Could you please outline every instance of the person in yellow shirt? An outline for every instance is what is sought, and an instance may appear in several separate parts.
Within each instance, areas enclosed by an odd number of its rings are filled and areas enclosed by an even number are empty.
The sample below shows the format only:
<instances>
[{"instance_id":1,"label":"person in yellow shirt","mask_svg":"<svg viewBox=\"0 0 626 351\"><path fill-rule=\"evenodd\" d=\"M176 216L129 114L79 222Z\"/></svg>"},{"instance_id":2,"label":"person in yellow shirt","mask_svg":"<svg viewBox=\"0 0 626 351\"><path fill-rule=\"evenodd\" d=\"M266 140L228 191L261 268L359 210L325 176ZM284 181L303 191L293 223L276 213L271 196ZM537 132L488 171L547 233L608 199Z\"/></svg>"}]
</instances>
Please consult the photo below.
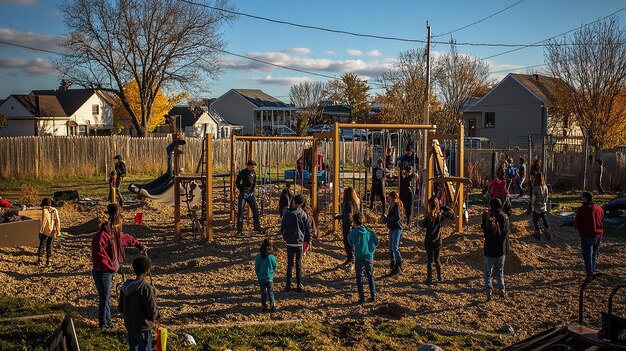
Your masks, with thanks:
<instances>
[{"instance_id":1,"label":"person in yellow shirt","mask_svg":"<svg viewBox=\"0 0 626 351\"><path fill-rule=\"evenodd\" d=\"M52 200L49 198L43 198L41 205L42 209L41 224L39 235L40 244L38 250L38 265L42 266L42 257L44 246L46 249L46 266L50 265L50 261L52 254L52 247L53 239L59 236L61 227L58 211L56 208L52 207Z\"/></svg>"}]
</instances>

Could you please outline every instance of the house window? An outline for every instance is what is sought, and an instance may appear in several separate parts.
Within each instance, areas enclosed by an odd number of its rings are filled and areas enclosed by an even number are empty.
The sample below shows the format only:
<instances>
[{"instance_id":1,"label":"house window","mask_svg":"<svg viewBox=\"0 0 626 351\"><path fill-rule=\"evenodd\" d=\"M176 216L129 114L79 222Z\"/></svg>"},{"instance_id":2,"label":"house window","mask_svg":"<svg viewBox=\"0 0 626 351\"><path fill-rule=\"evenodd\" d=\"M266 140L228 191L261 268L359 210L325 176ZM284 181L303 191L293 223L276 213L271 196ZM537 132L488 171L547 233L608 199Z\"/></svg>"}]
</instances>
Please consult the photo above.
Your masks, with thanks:
<instances>
[{"instance_id":1,"label":"house window","mask_svg":"<svg viewBox=\"0 0 626 351\"><path fill-rule=\"evenodd\" d=\"M494 128L495 126L495 112L486 112L484 118L484 124L485 128Z\"/></svg>"},{"instance_id":2,"label":"house window","mask_svg":"<svg viewBox=\"0 0 626 351\"><path fill-rule=\"evenodd\" d=\"M93 104L92 107L92 115L99 115L99 105L97 104Z\"/></svg>"}]
</instances>

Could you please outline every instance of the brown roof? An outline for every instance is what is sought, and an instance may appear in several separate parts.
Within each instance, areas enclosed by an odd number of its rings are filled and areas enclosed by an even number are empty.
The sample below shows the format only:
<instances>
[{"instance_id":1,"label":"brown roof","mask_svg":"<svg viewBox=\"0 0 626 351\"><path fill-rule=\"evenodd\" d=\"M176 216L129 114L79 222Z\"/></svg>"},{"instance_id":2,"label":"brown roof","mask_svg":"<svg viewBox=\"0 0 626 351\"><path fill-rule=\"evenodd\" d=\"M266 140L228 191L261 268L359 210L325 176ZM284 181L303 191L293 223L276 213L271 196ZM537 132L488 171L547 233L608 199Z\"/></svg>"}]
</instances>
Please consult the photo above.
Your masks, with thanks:
<instances>
[{"instance_id":1,"label":"brown roof","mask_svg":"<svg viewBox=\"0 0 626 351\"><path fill-rule=\"evenodd\" d=\"M67 116L73 115L95 92L95 90L89 89L69 89L65 90L35 90L30 93L36 96L56 97L60 105L61 105Z\"/></svg>"},{"instance_id":2,"label":"brown roof","mask_svg":"<svg viewBox=\"0 0 626 351\"><path fill-rule=\"evenodd\" d=\"M559 90L564 88L568 85L561 79L537 74L530 75L520 74L510 74L535 95L543 102L548 105L552 105L555 103L557 94Z\"/></svg>"},{"instance_id":3,"label":"brown roof","mask_svg":"<svg viewBox=\"0 0 626 351\"><path fill-rule=\"evenodd\" d=\"M257 89L233 89L233 90L258 107L266 107L287 108L291 108L293 107L283 102L278 99L267 94L261 90Z\"/></svg>"},{"instance_id":4,"label":"brown roof","mask_svg":"<svg viewBox=\"0 0 626 351\"><path fill-rule=\"evenodd\" d=\"M51 96L43 95L45 96L22 95L11 95L14 97L26 108L36 117L67 117L66 113L55 96Z\"/></svg>"}]
</instances>

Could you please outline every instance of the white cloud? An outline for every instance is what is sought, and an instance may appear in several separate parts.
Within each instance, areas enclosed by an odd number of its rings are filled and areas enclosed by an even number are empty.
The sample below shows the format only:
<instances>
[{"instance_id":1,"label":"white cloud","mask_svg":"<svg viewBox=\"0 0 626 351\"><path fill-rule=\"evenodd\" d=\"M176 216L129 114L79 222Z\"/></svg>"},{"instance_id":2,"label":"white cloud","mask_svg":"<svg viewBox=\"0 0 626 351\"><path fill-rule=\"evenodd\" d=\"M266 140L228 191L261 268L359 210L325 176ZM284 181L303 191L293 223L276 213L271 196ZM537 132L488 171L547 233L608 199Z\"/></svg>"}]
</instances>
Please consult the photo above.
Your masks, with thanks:
<instances>
[{"instance_id":1,"label":"white cloud","mask_svg":"<svg viewBox=\"0 0 626 351\"><path fill-rule=\"evenodd\" d=\"M32 32L24 32L6 28L0 28L0 40L31 47L48 50L57 50L64 37L57 35L45 35Z\"/></svg>"},{"instance_id":2,"label":"white cloud","mask_svg":"<svg viewBox=\"0 0 626 351\"><path fill-rule=\"evenodd\" d=\"M350 49L345 50L347 51L348 55L353 56L362 56L363 54L362 50Z\"/></svg>"},{"instance_id":3,"label":"white cloud","mask_svg":"<svg viewBox=\"0 0 626 351\"><path fill-rule=\"evenodd\" d=\"M324 50L323 53L330 55L335 55L336 53L335 51L329 50Z\"/></svg>"},{"instance_id":4,"label":"white cloud","mask_svg":"<svg viewBox=\"0 0 626 351\"><path fill-rule=\"evenodd\" d=\"M311 50L308 48L288 48L280 51L286 53L291 54L306 54L311 53Z\"/></svg>"},{"instance_id":5,"label":"white cloud","mask_svg":"<svg viewBox=\"0 0 626 351\"><path fill-rule=\"evenodd\" d=\"M367 55L368 56L376 57L381 56L381 52L378 50L372 50L368 52Z\"/></svg>"},{"instance_id":6,"label":"white cloud","mask_svg":"<svg viewBox=\"0 0 626 351\"><path fill-rule=\"evenodd\" d=\"M29 75L54 75L58 73L56 69L52 63L45 59L41 58L37 58L33 60L29 60L21 58L5 58L0 60L0 68L19 70Z\"/></svg>"},{"instance_id":7,"label":"white cloud","mask_svg":"<svg viewBox=\"0 0 626 351\"><path fill-rule=\"evenodd\" d=\"M248 78L247 80L251 81L257 84L270 84L284 86L290 86L311 80L307 77L303 77L305 76L299 77L296 76L292 77L287 76L285 77L275 77L268 75L264 77L258 77Z\"/></svg>"},{"instance_id":8,"label":"white cloud","mask_svg":"<svg viewBox=\"0 0 626 351\"><path fill-rule=\"evenodd\" d=\"M26 6L29 5L35 5L37 4L37 0L0 0L0 3L5 3L9 4Z\"/></svg>"}]
</instances>

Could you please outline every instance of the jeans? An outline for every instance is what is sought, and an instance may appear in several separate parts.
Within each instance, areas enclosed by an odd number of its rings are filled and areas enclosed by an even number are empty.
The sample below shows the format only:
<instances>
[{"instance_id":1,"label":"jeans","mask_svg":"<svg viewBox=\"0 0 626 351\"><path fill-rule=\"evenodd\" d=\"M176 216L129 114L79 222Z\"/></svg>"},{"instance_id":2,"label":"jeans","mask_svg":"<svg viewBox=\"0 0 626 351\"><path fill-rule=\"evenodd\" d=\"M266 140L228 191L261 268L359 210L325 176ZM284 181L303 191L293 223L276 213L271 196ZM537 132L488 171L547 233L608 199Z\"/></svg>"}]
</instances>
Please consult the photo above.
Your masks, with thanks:
<instances>
[{"instance_id":1,"label":"jeans","mask_svg":"<svg viewBox=\"0 0 626 351\"><path fill-rule=\"evenodd\" d=\"M441 247L431 248L433 247L425 247L427 255L427 266L431 266L434 262L437 267L441 267L440 259L440 255Z\"/></svg>"},{"instance_id":2,"label":"jeans","mask_svg":"<svg viewBox=\"0 0 626 351\"><path fill-rule=\"evenodd\" d=\"M374 186L372 189L371 193L370 204L370 210L374 209L373 208L376 197L380 198L380 199L382 206L382 211L383 215L385 213L386 205L385 192L384 187L380 186Z\"/></svg>"},{"instance_id":3,"label":"jeans","mask_svg":"<svg viewBox=\"0 0 626 351\"><path fill-rule=\"evenodd\" d=\"M48 261L52 255L52 249L53 237L51 237L41 234L39 234L39 241L38 256L38 260L41 261L41 257L43 253L44 248L45 246L47 258Z\"/></svg>"},{"instance_id":4,"label":"jeans","mask_svg":"<svg viewBox=\"0 0 626 351\"><path fill-rule=\"evenodd\" d=\"M523 183L525 179L525 178L518 177L516 181L516 184L518 188L519 192L519 196L525 196L525 192L523 187Z\"/></svg>"},{"instance_id":5,"label":"jeans","mask_svg":"<svg viewBox=\"0 0 626 351\"><path fill-rule=\"evenodd\" d=\"M403 194L401 198L400 199L403 204L405 212L407 225L410 227L411 223L411 218L413 206L413 195L414 194L411 193L407 194Z\"/></svg>"},{"instance_id":6,"label":"jeans","mask_svg":"<svg viewBox=\"0 0 626 351\"><path fill-rule=\"evenodd\" d=\"M99 299L98 308L98 312L99 328L111 326L111 310L110 305L111 289L112 279L113 273L109 272L102 272L92 268L92 273L98 294Z\"/></svg>"},{"instance_id":7,"label":"jeans","mask_svg":"<svg viewBox=\"0 0 626 351\"><path fill-rule=\"evenodd\" d=\"M354 262L354 249L352 245L348 242L348 236L352 228L351 224L347 223L343 222L345 223L342 223L342 232L344 248L346 253L346 260L349 261Z\"/></svg>"},{"instance_id":8,"label":"jeans","mask_svg":"<svg viewBox=\"0 0 626 351\"><path fill-rule=\"evenodd\" d=\"M359 297L360 301L365 299L364 292L362 276L362 272L364 269L367 278L370 291L370 295L372 299L375 299L375 286L373 274L373 260L360 259L356 259L355 264L356 280Z\"/></svg>"},{"instance_id":9,"label":"jeans","mask_svg":"<svg viewBox=\"0 0 626 351\"><path fill-rule=\"evenodd\" d=\"M399 245L402 233L402 229L398 229L394 230L390 230L389 235L389 242L390 260L393 261L400 261L402 258L399 251Z\"/></svg>"},{"instance_id":10,"label":"jeans","mask_svg":"<svg viewBox=\"0 0 626 351\"><path fill-rule=\"evenodd\" d=\"M123 180L123 177L121 177L118 175L116 179L115 189L118 203L121 205L123 204L124 199L120 190L121 185Z\"/></svg>"},{"instance_id":11,"label":"jeans","mask_svg":"<svg viewBox=\"0 0 626 351\"><path fill-rule=\"evenodd\" d=\"M542 219L545 230L550 228L550 226L546 216L547 212L538 213L533 211L532 214L532 219L535 230L539 230L539 220Z\"/></svg>"},{"instance_id":12,"label":"jeans","mask_svg":"<svg viewBox=\"0 0 626 351\"><path fill-rule=\"evenodd\" d=\"M267 306L267 300L269 299L270 306L274 307L275 303L273 288L273 282L274 281L270 280L268 281L259 281L260 288L261 294L261 302L263 307Z\"/></svg>"},{"instance_id":13,"label":"jeans","mask_svg":"<svg viewBox=\"0 0 626 351\"><path fill-rule=\"evenodd\" d=\"M260 224L258 206L257 206L254 193L249 193L239 192L238 202L237 223L243 223L244 216L244 212L246 203L249 204L251 210L253 214L253 219L255 224Z\"/></svg>"},{"instance_id":14,"label":"jeans","mask_svg":"<svg viewBox=\"0 0 626 351\"><path fill-rule=\"evenodd\" d=\"M287 261L288 259L287 265L286 286L291 286L293 266L295 260L296 276L296 282L299 287L301 284L301 269L303 250L303 246L287 246Z\"/></svg>"},{"instance_id":15,"label":"jeans","mask_svg":"<svg viewBox=\"0 0 626 351\"><path fill-rule=\"evenodd\" d=\"M498 284L499 289L503 290L505 289L504 276L504 269L505 255L498 257L484 257L484 281L486 290L489 294L493 288L492 281L492 277L494 274Z\"/></svg>"},{"instance_id":16,"label":"jeans","mask_svg":"<svg viewBox=\"0 0 626 351\"><path fill-rule=\"evenodd\" d=\"M132 351L152 351L152 338L150 330L143 330L141 331L128 332L128 338L130 349Z\"/></svg>"},{"instance_id":17,"label":"jeans","mask_svg":"<svg viewBox=\"0 0 626 351\"><path fill-rule=\"evenodd\" d=\"M597 254L602 238L601 237L597 238L581 238L582 256L583 256L586 273L588 277L592 277L595 271Z\"/></svg>"}]
</instances>

